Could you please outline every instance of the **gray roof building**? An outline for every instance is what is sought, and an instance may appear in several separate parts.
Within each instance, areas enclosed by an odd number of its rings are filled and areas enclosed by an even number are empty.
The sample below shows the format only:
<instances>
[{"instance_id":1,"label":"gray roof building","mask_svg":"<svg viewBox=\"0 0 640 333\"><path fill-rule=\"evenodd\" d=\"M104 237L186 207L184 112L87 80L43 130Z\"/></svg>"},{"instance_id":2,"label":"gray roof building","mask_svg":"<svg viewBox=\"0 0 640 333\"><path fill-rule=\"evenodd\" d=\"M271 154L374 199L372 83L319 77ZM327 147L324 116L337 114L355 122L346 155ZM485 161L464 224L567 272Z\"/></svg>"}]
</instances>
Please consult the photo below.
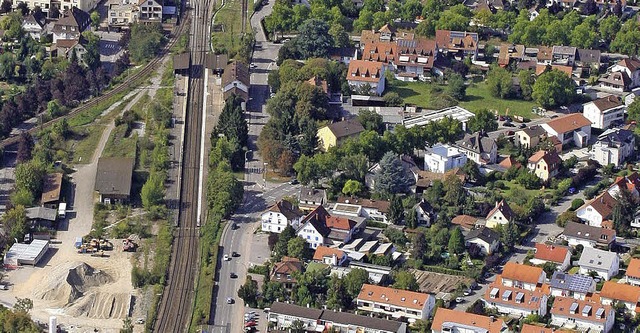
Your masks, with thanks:
<instances>
[{"instance_id":1,"label":"gray roof building","mask_svg":"<svg viewBox=\"0 0 640 333\"><path fill-rule=\"evenodd\" d=\"M489 244L493 243L495 241L499 241L500 237L498 233L489 228L483 227L484 228L475 229L469 232L465 238L467 241L472 239L477 238Z\"/></svg>"},{"instance_id":2,"label":"gray roof building","mask_svg":"<svg viewBox=\"0 0 640 333\"><path fill-rule=\"evenodd\" d=\"M57 214L57 210L55 209L43 207L32 207L25 209L27 219L32 220L40 220L55 221Z\"/></svg>"},{"instance_id":3,"label":"gray roof building","mask_svg":"<svg viewBox=\"0 0 640 333\"><path fill-rule=\"evenodd\" d=\"M611 146L619 146L623 144L628 144L632 143L635 138L632 131L623 129L616 128L614 129L610 129L606 131L599 136L598 137L598 141L603 141L607 143Z\"/></svg>"},{"instance_id":4,"label":"gray roof building","mask_svg":"<svg viewBox=\"0 0 640 333\"><path fill-rule=\"evenodd\" d=\"M103 157L98 160L98 162L95 185L95 190L101 195L101 202L104 197L112 197L120 199L128 199L131 189L134 164L134 159L125 157Z\"/></svg>"},{"instance_id":5,"label":"gray roof building","mask_svg":"<svg viewBox=\"0 0 640 333\"><path fill-rule=\"evenodd\" d=\"M585 247L579 259L578 264L580 267L595 270L607 270L615 264L619 259L617 253L588 247Z\"/></svg>"},{"instance_id":6,"label":"gray roof building","mask_svg":"<svg viewBox=\"0 0 640 333\"><path fill-rule=\"evenodd\" d=\"M587 293L592 291L592 287L595 283L594 279L590 276L578 274L569 274L559 271L555 271L549 283L551 288L566 290L572 292L583 293Z\"/></svg>"},{"instance_id":7,"label":"gray roof building","mask_svg":"<svg viewBox=\"0 0 640 333\"><path fill-rule=\"evenodd\" d=\"M568 222L565 227L563 234L567 239L572 238L578 240L582 240L597 243L604 246L608 246L615 241L616 236L616 232L615 230L598 227L590 226L585 224L573 222ZM571 241L568 242L571 244Z\"/></svg>"}]
</instances>

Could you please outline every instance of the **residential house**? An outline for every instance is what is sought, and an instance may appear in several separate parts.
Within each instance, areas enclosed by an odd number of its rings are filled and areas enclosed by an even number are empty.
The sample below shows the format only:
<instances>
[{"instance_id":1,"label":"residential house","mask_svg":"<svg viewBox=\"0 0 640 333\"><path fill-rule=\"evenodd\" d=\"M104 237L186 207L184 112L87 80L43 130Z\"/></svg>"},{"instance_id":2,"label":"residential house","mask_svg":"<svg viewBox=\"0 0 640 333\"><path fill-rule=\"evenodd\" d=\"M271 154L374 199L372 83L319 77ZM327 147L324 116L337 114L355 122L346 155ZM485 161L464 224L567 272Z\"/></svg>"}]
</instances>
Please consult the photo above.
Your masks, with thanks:
<instances>
[{"instance_id":1,"label":"residential house","mask_svg":"<svg viewBox=\"0 0 640 333\"><path fill-rule=\"evenodd\" d=\"M604 222L611 219L613 211L617 201L608 191L605 191L579 208L576 212L577 217L584 221L589 225L595 227L602 227Z\"/></svg>"},{"instance_id":2,"label":"residential house","mask_svg":"<svg viewBox=\"0 0 640 333\"><path fill-rule=\"evenodd\" d=\"M43 178L42 189L42 193L40 201L41 205L48 208L57 209L61 198L61 191L63 179L63 173L52 173L47 175Z\"/></svg>"},{"instance_id":3,"label":"residential house","mask_svg":"<svg viewBox=\"0 0 640 333\"><path fill-rule=\"evenodd\" d=\"M462 214L464 215L458 215L454 217L451 221L451 224L455 225L461 228L462 231L465 232L472 231L470 230L474 229L479 220L479 218L472 216Z\"/></svg>"},{"instance_id":4,"label":"residential house","mask_svg":"<svg viewBox=\"0 0 640 333\"><path fill-rule=\"evenodd\" d=\"M551 65L552 64L553 56L553 51L552 47L540 46L537 49L536 60L537 64L547 65Z\"/></svg>"},{"instance_id":5,"label":"residential house","mask_svg":"<svg viewBox=\"0 0 640 333\"><path fill-rule=\"evenodd\" d=\"M223 96L225 100L230 96L234 94L242 98L243 101L248 102L249 98L250 76L249 69L247 65L234 59L231 63L227 64L222 75L221 82Z\"/></svg>"},{"instance_id":6,"label":"residential house","mask_svg":"<svg viewBox=\"0 0 640 333\"><path fill-rule=\"evenodd\" d=\"M486 227L490 228L494 228L500 225L505 225L512 221L515 215L506 201L503 198L500 202L496 202L495 206L488 214L486 218Z\"/></svg>"},{"instance_id":7,"label":"residential house","mask_svg":"<svg viewBox=\"0 0 640 333\"><path fill-rule=\"evenodd\" d=\"M607 229L599 227L590 226L585 224L573 222L567 222L562 235L567 240L569 245L574 247L578 245L582 245L585 247L594 247L609 248L614 244L616 236L616 231L612 229Z\"/></svg>"},{"instance_id":8,"label":"residential house","mask_svg":"<svg viewBox=\"0 0 640 333\"><path fill-rule=\"evenodd\" d=\"M405 155L401 155L397 157L399 161L400 161L412 191L413 191L413 186L418 178L420 170L415 162L411 156ZM365 177L365 185L370 189L375 189L376 176L382 169L379 163L375 163L374 165L369 168Z\"/></svg>"},{"instance_id":9,"label":"residential house","mask_svg":"<svg viewBox=\"0 0 640 333\"><path fill-rule=\"evenodd\" d=\"M635 171L628 175L616 177L616 180L611 184L607 190L612 197L617 198L622 187L627 189L632 196L636 197L640 196L640 192L638 190L640 187L640 177L636 171Z\"/></svg>"},{"instance_id":10,"label":"residential house","mask_svg":"<svg viewBox=\"0 0 640 333\"><path fill-rule=\"evenodd\" d=\"M270 281L277 282L283 285L286 290L292 290L296 286L297 282L295 277L295 273L302 273L303 264L301 260L294 258L285 256L279 262L275 263L272 271L270 275Z\"/></svg>"},{"instance_id":11,"label":"residential house","mask_svg":"<svg viewBox=\"0 0 640 333\"><path fill-rule=\"evenodd\" d=\"M599 277L605 280L609 280L618 274L620 262L617 253L588 247L585 247L577 264L580 268L578 273L583 274L591 274L591 272L597 273Z\"/></svg>"},{"instance_id":12,"label":"residential house","mask_svg":"<svg viewBox=\"0 0 640 333\"><path fill-rule=\"evenodd\" d=\"M23 18L22 28L24 32L28 34L35 40L39 40L46 32L46 14L43 12L35 12L35 11Z\"/></svg>"},{"instance_id":13,"label":"residential house","mask_svg":"<svg viewBox=\"0 0 640 333\"><path fill-rule=\"evenodd\" d=\"M492 138L481 132L477 132L472 134L466 134L463 139L456 141L455 146L458 150L466 155L468 159L480 165L489 164L495 164L497 159L497 151L498 149L496 141Z\"/></svg>"},{"instance_id":14,"label":"residential house","mask_svg":"<svg viewBox=\"0 0 640 333\"><path fill-rule=\"evenodd\" d=\"M38 227L53 228L56 220L58 211L56 209L44 207L31 207L25 209L26 216L28 224L31 229L34 229Z\"/></svg>"},{"instance_id":15,"label":"residential house","mask_svg":"<svg viewBox=\"0 0 640 333\"><path fill-rule=\"evenodd\" d=\"M511 155L507 155L503 160L498 163L498 165L506 170L512 167L514 167L518 169L522 167L521 163L516 160L516 158Z\"/></svg>"},{"instance_id":16,"label":"residential house","mask_svg":"<svg viewBox=\"0 0 640 333\"><path fill-rule=\"evenodd\" d=\"M535 243L535 252L534 257L529 261L535 265L543 265L548 262L556 265L556 269L559 271L565 271L570 265L571 252L568 247L556 245L553 244L549 245L542 243Z\"/></svg>"},{"instance_id":17,"label":"residential house","mask_svg":"<svg viewBox=\"0 0 640 333\"><path fill-rule=\"evenodd\" d=\"M267 232L280 233L289 225L295 229L299 228L299 224L304 214L297 209L293 204L285 200L279 200L261 215L261 231Z\"/></svg>"},{"instance_id":18,"label":"residential house","mask_svg":"<svg viewBox=\"0 0 640 333\"><path fill-rule=\"evenodd\" d=\"M37 7L41 8L42 12L47 13L48 13L49 9L51 8L52 2L51 0L12 0L12 8L17 8L18 4L23 3L25 3L30 10L32 11ZM60 8L59 3L56 7Z\"/></svg>"},{"instance_id":19,"label":"residential house","mask_svg":"<svg viewBox=\"0 0 640 333\"><path fill-rule=\"evenodd\" d=\"M122 2L114 2L108 4L108 13L107 22L110 27L126 27L136 22L137 22L139 14L139 8L136 4L126 1Z\"/></svg>"},{"instance_id":20,"label":"residential house","mask_svg":"<svg viewBox=\"0 0 640 333\"><path fill-rule=\"evenodd\" d=\"M605 281L599 294L600 296L600 302L604 305L611 305L615 303L624 304L626 310L634 314L640 311L640 307L638 307L640 300L640 287L616 282L617 281Z\"/></svg>"},{"instance_id":21,"label":"residential house","mask_svg":"<svg viewBox=\"0 0 640 333\"><path fill-rule=\"evenodd\" d=\"M591 128L606 129L611 127L614 125L624 123L624 115L626 108L621 98L610 94L609 96L597 99L593 101L583 104L583 113L585 117L591 121Z\"/></svg>"},{"instance_id":22,"label":"residential house","mask_svg":"<svg viewBox=\"0 0 640 333\"><path fill-rule=\"evenodd\" d=\"M547 133L545 129L538 125L534 125L515 132L515 144L524 148L534 148L542 141L547 138Z\"/></svg>"},{"instance_id":23,"label":"residential house","mask_svg":"<svg viewBox=\"0 0 640 333\"><path fill-rule=\"evenodd\" d=\"M62 17L54 24L52 29L53 37L53 43L55 43L59 40L68 40L79 39L82 33L89 27L91 22L90 15L86 12L76 7L72 7L64 12Z\"/></svg>"},{"instance_id":24,"label":"residential house","mask_svg":"<svg viewBox=\"0 0 640 333\"><path fill-rule=\"evenodd\" d=\"M82 36L77 39L60 39L55 43L51 46L52 53L60 57L70 60L74 58L78 59L79 63L84 64L84 56L87 52L88 41Z\"/></svg>"},{"instance_id":25,"label":"residential house","mask_svg":"<svg viewBox=\"0 0 640 333\"><path fill-rule=\"evenodd\" d=\"M313 257L313 260L327 265L334 266L342 266L347 259L347 255L341 250L336 248L332 248L324 246L318 246L315 250Z\"/></svg>"},{"instance_id":26,"label":"residential house","mask_svg":"<svg viewBox=\"0 0 640 333\"><path fill-rule=\"evenodd\" d=\"M138 4L139 12L139 18L141 21L152 22L157 21L161 21L163 12L164 0L139 0Z\"/></svg>"},{"instance_id":27,"label":"residential house","mask_svg":"<svg viewBox=\"0 0 640 333\"><path fill-rule=\"evenodd\" d=\"M343 217L332 216L325 210L323 206L319 206L301 220L300 227L297 231L297 236L304 238L310 248L315 249L319 246L324 245L337 245L350 242L349 241L359 228L357 223L350 219Z\"/></svg>"},{"instance_id":28,"label":"residential house","mask_svg":"<svg viewBox=\"0 0 640 333\"><path fill-rule=\"evenodd\" d=\"M319 129L317 136L319 141L320 149L325 152L329 150L329 148L339 146L347 139L358 136L360 133L365 131L364 127L360 123L357 119L349 119L330 124Z\"/></svg>"},{"instance_id":29,"label":"residential house","mask_svg":"<svg viewBox=\"0 0 640 333\"><path fill-rule=\"evenodd\" d=\"M443 307L439 307L436 312L431 327L432 333L454 333L458 332L475 333L497 333L506 332L508 329L503 319L470 313L464 311L452 310Z\"/></svg>"},{"instance_id":30,"label":"residential house","mask_svg":"<svg viewBox=\"0 0 640 333\"><path fill-rule=\"evenodd\" d=\"M553 46L552 51L552 64L556 65L567 66L573 66L576 60L577 48L568 46Z\"/></svg>"},{"instance_id":31,"label":"residential house","mask_svg":"<svg viewBox=\"0 0 640 333\"><path fill-rule=\"evenodd\" d=\"M592 147L594 160L596 160L600 165L604 166L612 164L616 167L621 167L627 159L634 155L635 143L635 137L632 131L621 129L609 129L599 136L597 142Z\"/></svg>"},{"instance_id":32,"label":"residential house","mask_svg":"<svg viewBox=\"0 0 640 333\"><path fill-rule=\"evenodd\" d=\"M605 74L600 78L598 80L598 86L602 89L620 93L624 92L629 90L632 84L632 80L628 75L626 71L621 71L617 72L610 72Z\"/></svg>"},{"instance_id":33,"label":"residential house","mask_svg":"<svg viewBox=\"0 0 640 333\"><path fill-rule=\"evenodd\" d=\"M615 321L615 311L610 305L602 305L590 300L581 300L565 297L555 297L551 310L551 324L555 326L565 326L582 331L609 333L613 326Z\"/></svg>"},{"instance_id":34,"label":"residential house","mask_svg":"<svg viewBox=\"0 0 640 333\"><path fill-rule=\"evenodd\" d=\"M320 310L303 306L280 302L274 302L271 306L267 317L267 321L275 326L274 329L281 332L289 331L292 324L297 321L302 322L305 332L322 332L330 330L337 332L364 332L387 333L407 333L407 327L406 323L393 320L389 320L354 314L341 311L325 310Z\"/></svg>"},{"instance_id":35,"label":"residential house","mask_svg":"<svg viewBox=\"0 0 640 333\"><path fill-rule=\"evenodd\" d=\"M305 81L307 83L311 85L311 86L318 87L325 95L329 96L330 94L329 87L327 81L320 78L316 76L312 76L309 80Z\"/></svg>"},{"instance_id":36,"label":"residential house","mask_svg":"<svg viewBox=\"0 0 640 333\"><path fill-rule=\"evenodd\" d=\"M501 43L497 62L499 66L504 68L508 66L513 58L516 62L522 60L525 54L525 46L520 44L516 45L516 44Z\"/></svg>"},{"instance_id":37,"label":"residential house","mask_svg":"<svg viewBox=\"0 0 640 333\"><path fill-rule=\"evenodd\" d=\"M538 315L542 317L546 315L547 311L547 306L548 296L539 289L531 290L525 290L514 287L507 287L502 284L498 275L495 282L491 283L487 288L482 299L487 307L491 309L495 309L499 313L516 317L525 317L531 315Z\"/></svg>"},{"instance_id":38,"label":"residential house","mask_svg":"<svg viewBox=\"0 0 640 333\"><path fill-rule=\"evenodd\" d=\"M317 189L313 187L309 186L302 186L298 195L299 209L306 212L312 211L314 209L327 203L327 195L325 189Z\"/></svg>"},{"instance_id":39,"label":"residential house","mask_svg":"<svg viewBox=\"0 0 640 333\"><path fill-rule=\"evenodd\" d=\"M368 43L364 45L364 49L362 53L362 60L372 62L378 62L384 64L386 70L394 70L395 68L394 63L396 62L398 54L397 47L397 43L394 41L377 41L372 43Z\"/></svg>"},{"instance_id":40,"label":"residential house","mask_svg":"<svg viewBox=\"0 0 640 333\"><path fill-rule=\"evenodd\" d=\"M631 259L625 273L625 279L624 277L625 282L631 285L636 286L640 286L640 259L636 258L631 258Z\"/></svg>"},{"instance_id":41,"label":"residential house","mask_svg":"<svg viewBox=\"0 0 640 333\"><path fill-rule=\"evenodd\" d=\"M429 149L424 158L425 160L424 170L437 173L444 173L452 169L463 167L468 159L467 155L462 152L458 148L445 144L438 143Z\"/></svg>"},{"instance_id":42,"label":"residential house","mask_svg":"<svg viewBox=\"0 0 640 333\"><path fill-rule=\"evenodd\" d=\"M387 218L387 214L389 210L390 206L390 202L386 200L379 200L358 198L348 197L339 197L337 200L338 203L350 204L357 204L362 208L360 216L376 222L386 223L386 224L390 223Z\"/></svg>"},{"instance_id":43,"label":"residential house","mask_svg":"<svg viewBox=\"0 0 640 333\"><path fill-rule=\"evenodd\" d=\"M501 277L502 285L506 287L513 287L530 291L534 291L545 282L546 276L545 272L539 267L529 266L509 261L504 266Z\"/></svg>"},{"instance_id":44,"label":"residential house","mask_svg":"<svg viewBox=\"0 0 640 333\"><path fill-rule=\"evenodd\" d=\"M379 97L383 94L385 87L385 67L383 63L374 61L359 60L355 60L350 61L347 76L347 81L352 89L359 92L365 89L369 89L371 92L375 92Z\"/></svg>"},{"instance_id":45,"label":"residential house","mask_svg":"<svg viewBox=\"0 0 640 333\"><path fill-rule=\"evenodd\" d=\"M526 324L526 323L522 325L520 332L521 333L552 333L556 332L556 329L551 327L547 327L543 324L536 324L538 323L530 324Z\"/></svg>"},{"instance_id":46,"label":"residential house","mask_svg":"<svg viewBox=\"0 0 640 333\"><path fill-rule=\"evenodd\" d=\"M69 10L73 8L77 8L81 10L86 12L90 12L97 7L99 0L61 0L59 1L54 1L50 1L51 5L56 4L58 8L62 11ZM46 1L48 0L43 0Z\"/></svg>"},{"instance_id":47,"label":"residential house","mask_svg":"<svg viewBox=\"0 0 640 333\"><path fill-rule=\"evenodd\" d=\"M364 284L356 300L357 308L360 311L365 311L395 319L406 318L410 323L416 320L424 320L430 317L435 307L435 297L428 294L368 284Z\"/></svg>"},{"instance_id":48,"label":"residential house","mask_svg":"<svg viewBox=\"0 0 640 333\"><path fill-rule=\"evenodd\" d=\"M546 182L558 175L560 167L562 166L562 161L555 150L549 151L544 150L540 150L537 152L528 159L527 168L543 181Z\"/></svg>"},{"instance_id":49,"label":"residential house","mask_svg":"<svg viewBox=\"0 0 640 333\"><path fill-rule=\"evenodd\" d=\"M586 72L586 74L591 74L592 72L597 74L600 68L601 62L601 51L592 49L577 49L577 57L575 61L575 66L584 69Z\"/></svg>"},{"instance_id":50,"label":"residential house","mask_svg":"<svg viewBox=\"0 0 640 333\"><path fill-rule=\"evenodd\" d=\"M436 218L436 215L432 205L423 198L421 201L414 205L413 209L416 211L417 221L419 225L423 225L430 226L432 222L434 222Z\"/></svg>"},{"instance_id":51,"label":"residential house","mask_svg":"<svg viewBox=\"0 0 640 333\"><path fill-rule=\"evenodd\" d=\"M436 46L439 52L444 54L453 56L456 60L461 60L468 57L475 61L478 51L478 43L479 39L477 33L457 31L441 30L436 30Z\"/></svg>"},{"instance_id":52,"label":"residential house","mask_svg":"<svg viewBox=\"0 0 640 333\"><path fill-rule=\"evenodd\" d=\"M587 146L591 133L591 122L581 114L575 113L559 117L541 125L547 132L548 136L556 136L562 144L563 146L572 143L579 148Z\"/></svg>"},{"instance_id":53,"label":"residential house","mask_svg":"<svg viewBox=\"0 0 640 333\"><path fill-rule=\"evenodd\" d=\"M133 170L135 162L133 158L123 157L101 157L98 161L95 184L95 190L99 195L99 201L105 204L114 204L128 202L130 195L132 182Z\"/></svg>"},{"instance_id":54,"label":"residential house","mask_svg":"<svg viewBox=\"0 0 640 333\"><path fill-rule=\"evenodd\" d=\"M335 48L331 48L328 55L331 60L339 62L344 64L348 66L351 60L357 59L357 51L355 47L346 46L348 47Z\"/></svg>"},{"instance_id":55,"label":"residential house","mask_svg":"<svg viewBox=\"0 0 640 333\"><path fill-rule=\"evenodd\" d=\"M481 227L483 228L474 229L468 232L468 233L465 237L465 244L466 248L475 247L479 248L479 252L484 255L490 255L494 253L498 248L500 244L500 236L497 232L485 227Z\"/></svg>"},{"instance_id":56,"label":"residential house","mask_svg":"<svg viewBox=\"0 0 640 333\"><path fill-rule=\"evenodd\" d=\"M633 58L626 58L619 61L614 65L609 68L609 72L613 73L616 72L624 72L630 80L628 88L631 89L640 86L640 60Z\"/></svg>"},{"instance_id":57,"label":"residential house","mask_svg":"<svg viewBox=\"0 0 640 333\"><path fill-rule=\"evenodd\" d=\"M613 7L619 2L621 6L622 11L624 11L626 7L627 1L625 0L595 0L595 4L601 12L604 8L605 9L613 10Z\"/></svg>"},{"instance_id":58,"label":"residential house","mask_svg":"<svg viewBox=\"0 0 640 333\"><path fill-rule=\"evenodd\" d=\"M596 282L591 276L578 274L569 274L559 271L555 271L549 282L549 288L552 296L556 296L571 297L577 299L584 300L596 292Z\"/></svg>"},{"instance_id":59,"label":"residential house","mask_svg":"<svg viewBox=\"0 0 640 333\"><path fill-rule=\"evenodd\" d=\"M433 40L422 38L415 38L411 39L397 39L397 48L398 56L395 62L395 65L399 73L403 74L406 76L414 76L422 80L423 80L431 76L431 71L434 67L434 63L437 57L437 51L436 42Z\"/></svg>"}]
</instances>

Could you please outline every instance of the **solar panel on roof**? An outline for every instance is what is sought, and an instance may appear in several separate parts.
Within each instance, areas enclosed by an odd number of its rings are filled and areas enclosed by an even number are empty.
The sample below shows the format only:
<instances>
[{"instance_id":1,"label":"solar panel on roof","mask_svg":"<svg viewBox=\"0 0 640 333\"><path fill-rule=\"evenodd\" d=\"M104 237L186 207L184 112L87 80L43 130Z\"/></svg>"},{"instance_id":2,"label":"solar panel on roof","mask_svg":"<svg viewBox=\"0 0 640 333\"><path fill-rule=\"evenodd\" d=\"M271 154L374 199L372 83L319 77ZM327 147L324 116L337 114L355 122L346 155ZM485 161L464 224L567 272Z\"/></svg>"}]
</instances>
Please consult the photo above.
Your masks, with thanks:
<instances>
[{"instance_id":1,"label":"solar panel on roof","mask_svg":"<svg viewBox=\"0 0 640 333\"><path fill-rule=\"evenodd\" d=\"M590 314L590 312L592 308L590 305L586 305L583 309L582 311L582 315L585 316L589 316Z\"/></svg>"}]
</instances>

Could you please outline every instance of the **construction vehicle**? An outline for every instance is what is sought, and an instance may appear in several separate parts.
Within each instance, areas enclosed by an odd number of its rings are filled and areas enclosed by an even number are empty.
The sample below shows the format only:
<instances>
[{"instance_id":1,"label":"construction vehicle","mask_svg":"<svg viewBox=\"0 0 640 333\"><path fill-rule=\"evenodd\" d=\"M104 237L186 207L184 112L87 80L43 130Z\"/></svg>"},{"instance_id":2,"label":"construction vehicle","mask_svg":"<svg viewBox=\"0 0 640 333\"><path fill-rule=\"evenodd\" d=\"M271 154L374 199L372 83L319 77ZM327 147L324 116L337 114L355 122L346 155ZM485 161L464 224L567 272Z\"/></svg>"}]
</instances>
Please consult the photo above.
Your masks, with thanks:
<instances>
[{"instance_id":1,"label":"construction vehicle","mask_svg":"<svg viewBox=\"0 0 640 333\"><path fill-rule=\"evenodd\" d=\"M127 238L128 239L123 239L123 251L128 252L135 252L137 248L137 244L132 241L131 239Z\"/></svg>"}]
</instances>

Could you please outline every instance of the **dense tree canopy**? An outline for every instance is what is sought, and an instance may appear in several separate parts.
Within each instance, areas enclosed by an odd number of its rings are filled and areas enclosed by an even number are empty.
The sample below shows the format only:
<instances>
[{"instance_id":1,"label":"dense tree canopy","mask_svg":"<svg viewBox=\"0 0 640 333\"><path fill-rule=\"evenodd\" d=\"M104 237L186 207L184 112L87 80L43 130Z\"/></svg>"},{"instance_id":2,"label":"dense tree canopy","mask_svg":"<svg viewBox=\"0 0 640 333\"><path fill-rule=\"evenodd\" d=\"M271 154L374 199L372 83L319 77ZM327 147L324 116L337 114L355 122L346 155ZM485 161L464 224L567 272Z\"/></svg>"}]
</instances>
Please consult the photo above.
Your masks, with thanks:
<instances>
[{"instance_id":1,"label":"dense tree canopy","mask_svg":"<svg viewBox=\"0 0 640 333\"><path fill-rule=\"evenodd\" d=\"M536 102L546 108L554 107L568 104L568 103L572 102L576 94L574 81L565 73L554 69L541 74L533 86L533 91L532 96Z\"/></svg>"}]
</instances>

